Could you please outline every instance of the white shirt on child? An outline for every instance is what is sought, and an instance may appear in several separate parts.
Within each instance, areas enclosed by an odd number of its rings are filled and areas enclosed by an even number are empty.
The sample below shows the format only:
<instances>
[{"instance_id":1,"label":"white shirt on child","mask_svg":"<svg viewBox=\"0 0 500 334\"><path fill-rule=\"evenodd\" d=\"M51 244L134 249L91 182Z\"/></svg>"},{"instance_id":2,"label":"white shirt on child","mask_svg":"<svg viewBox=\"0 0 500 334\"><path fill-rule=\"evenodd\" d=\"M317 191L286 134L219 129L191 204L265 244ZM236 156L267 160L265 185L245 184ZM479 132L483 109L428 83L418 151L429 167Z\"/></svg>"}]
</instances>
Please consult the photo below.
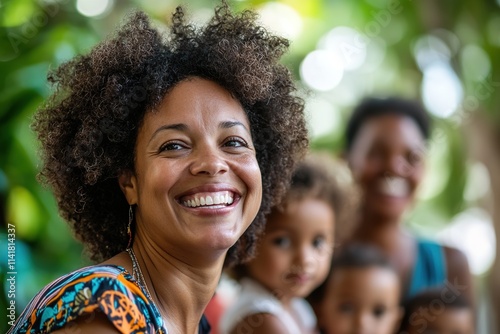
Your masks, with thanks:
<instances>
[{"instance_id":1,"label":"white shirt on child","mask_svg":"<svg viewBox=\"0 0 500 334\"><path fill-rule=\"evenodd\" d=\"M244 278L240 281L241 289L236 297L236 301L232 305L228 306L220 321L220 330L221 334L228 334L243 319L253 314L266 313L271 314L280 320L288 331L288 334L304 334L303 328L310 333L314 333L316 326L316 318L310 305L303 298L293 298L291 301L291 311L295 317L283 307L282 303L267 290L257 282L248 278ZM244 332L253 333L252 327L260 324L260 317L250 317L245 325Z\"/></svg>"}]
</instances>

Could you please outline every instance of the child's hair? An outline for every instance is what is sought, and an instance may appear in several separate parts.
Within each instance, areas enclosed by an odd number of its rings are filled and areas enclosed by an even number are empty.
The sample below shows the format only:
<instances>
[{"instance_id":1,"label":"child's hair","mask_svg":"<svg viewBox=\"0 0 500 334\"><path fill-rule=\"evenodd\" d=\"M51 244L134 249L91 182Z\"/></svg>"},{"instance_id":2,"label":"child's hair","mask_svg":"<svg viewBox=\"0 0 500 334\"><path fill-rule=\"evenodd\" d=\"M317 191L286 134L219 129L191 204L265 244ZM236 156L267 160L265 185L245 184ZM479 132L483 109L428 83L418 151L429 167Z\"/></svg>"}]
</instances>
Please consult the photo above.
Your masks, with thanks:
<instances>
[{"instance_id":1,"label":"child's hair","mask_svg":"<svg viewBox=\"0 0 500 334\"><path fill-rule=\"evenodd\" d=\"M335 230L336 236L339 229L338 226L349 220L349 216L356 202L356 197L354 192L350 186L350 180L347 180L349 173L342 173L338 162L328 155L319 153L310 153L295 168L292 176L289 189L280 205L274 206L271 210L270 216L274 212L284 210L288 204L292 205L295 202L307 199L316 199L324 201L330 206L334 213L335 219ZM240 264L228 270L228 275L237 280L247 276L245 264Z\"/></svg>"},{"instance_id":2,"label":"child's hair","mask_svg":"<svg viewBox=\"0 0 500 334\"><path fill-rule=\"evenodd\" d=\"M397 275L396 271L385 255L376 247L364 244L357 243L353 243L342 249L332 257L331 267L327 279L310 294L306 299L312 304L316 304L322 301L325 295L327 285L330 278L337 270L342 269L362 268L377 267L387 269L394 272Z\"/></svg>"},{"instance_id":3,"label":"child's hair","mask_svg":"<svg viewBox=\"0 0 500 334\"><path fill-rule=\"evenodd\" d=\"M410 322L412 314L422 308L432 311L434 308L434 304L439 304L439 310L450 309L472 309L472 305L468 299L463 295L457 295L449 296L443 294L443 288L436 288L427 289L419 293L411 298L405 303L404 308L405 312L401 324L400 330L399 332L408 330L410 326Z\"/></svg>"},{"instance_id":4,"label":"child's hair","mask_svg":"<svg viewBox=\"0 0 500 334\"><path fill-rule=\"evenodd\" d=\"M336 225L335 230L349 218L355 203L355 195L350 186L350 181L347 170L344 174L338 161L325 153L310 153L304 160L300 162L294 170L288 191L281 204L272 208L272 212L284 210L288 204L293 205L294 202L301 201L308 199L315 199L324 201L330 206L334 213Z\"/></svg>"}]
</instances>

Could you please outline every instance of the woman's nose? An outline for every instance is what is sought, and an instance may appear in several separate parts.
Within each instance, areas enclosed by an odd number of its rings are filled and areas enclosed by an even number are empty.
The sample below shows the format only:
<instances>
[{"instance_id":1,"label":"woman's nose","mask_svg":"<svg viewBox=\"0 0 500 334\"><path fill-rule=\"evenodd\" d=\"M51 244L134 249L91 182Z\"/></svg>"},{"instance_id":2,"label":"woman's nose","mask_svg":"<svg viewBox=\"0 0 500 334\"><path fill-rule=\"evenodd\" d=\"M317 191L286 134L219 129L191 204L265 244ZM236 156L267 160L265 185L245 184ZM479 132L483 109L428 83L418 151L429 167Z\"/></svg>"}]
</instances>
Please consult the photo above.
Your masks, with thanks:
<instances>
[{"instance_id":1,"label":"woman's nose","mask_svg":"<svg viewBox=\"0 0 500 334\"><path fill-rule=\"evenodd\" d=\"M191 162L190 170L193 175L206 174L204 175L214 176L218 174L226 172L228 170L228 166L226 161L222 156L223 152L219 152L217 149L204 147L195 152L192 163Z\"/></svg>"},{"instance_id":2,"label":"woman's nose","mask_svg":"<svg viewBox=\"0 0 500 334\"><path fill-rule=\"evenodd\" d=\"M386 172L393 175L405 177L405 176L409 176L412 172L412 166L407 162L405 158L399 155L390 156L386 163Z\"/></svg>"}]
</instances>

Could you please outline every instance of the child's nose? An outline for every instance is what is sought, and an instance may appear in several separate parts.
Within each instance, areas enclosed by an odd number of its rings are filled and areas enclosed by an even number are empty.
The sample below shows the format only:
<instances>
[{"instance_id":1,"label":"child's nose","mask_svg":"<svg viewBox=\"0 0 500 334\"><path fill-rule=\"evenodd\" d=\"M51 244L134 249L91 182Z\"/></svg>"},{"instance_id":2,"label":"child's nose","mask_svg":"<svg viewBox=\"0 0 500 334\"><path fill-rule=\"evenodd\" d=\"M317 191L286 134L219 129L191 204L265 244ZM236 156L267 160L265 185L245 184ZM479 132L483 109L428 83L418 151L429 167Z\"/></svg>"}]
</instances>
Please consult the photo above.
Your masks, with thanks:
<instances>
[{"instance_id":1,"label":"child's nose","mask_svg":"<svg viewBox=\"0 0 500 334\"><path fill-rule=\"evenodd\" d=\"M297 250L296 257L296 263L304 269L305 269L312 265L315 261L315 254L312 248L307 246L302 246Z\"/></svg>"},{"instance_id":2,"label":"child's nose","mask_svg":"<svg viewBox=\"0 0 500 334\"><path fill-rule=\"evenodd\" d=\"M373 329L372 327L370 314L369 314L365 312L357 312L354 318L354 329L353 333L360 334L366 334L373 333Z\"/></svg>"}]
</instances>

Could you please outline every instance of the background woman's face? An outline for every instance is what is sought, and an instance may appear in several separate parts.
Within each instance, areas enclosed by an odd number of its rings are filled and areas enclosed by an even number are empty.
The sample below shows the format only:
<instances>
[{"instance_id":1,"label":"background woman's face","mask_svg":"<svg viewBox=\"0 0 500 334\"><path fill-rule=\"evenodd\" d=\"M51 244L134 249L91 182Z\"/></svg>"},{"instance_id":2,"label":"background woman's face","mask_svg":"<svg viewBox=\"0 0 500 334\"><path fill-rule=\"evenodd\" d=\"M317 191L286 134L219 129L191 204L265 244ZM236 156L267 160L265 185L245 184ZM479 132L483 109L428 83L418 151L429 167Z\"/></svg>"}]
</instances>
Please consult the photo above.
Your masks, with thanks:
<instances>
[{"instance_id":1,"label":"background woman's face","mask_svg":"<svg viewBox=\"0 0 500 334\"><path fill-rule=\"evenodd\" d=\"M190 78L179 83L167 94L157 110L146 113L143 124L139 131L136 146L135 174L132 178L133 190L128 198L133 198L137 205L136 211L138 235L142 235L182 257L190 251L205 254L211 250L225 251L236 242L256 216L262 196L261 174L252 140L249 121L239 102L226 90L214 82L198 78Z\"/></svg>"},{"instance_id":2,"label":"background woman's face","mask_svg":"<svg viewBox=\"0 0 500 334\"><path fill-rule=\"evenodd\" d=\"M396 218L400 217L413 200L416 190L422 179L424 169L425 147L425 141L416 123L411 119L405 116L393 114L385 114L368 119L361 127L348 154L348 161L354 178L361 188L364 198L364 209L373 214L388 218Z\"/></svg>"}]
</instances>

